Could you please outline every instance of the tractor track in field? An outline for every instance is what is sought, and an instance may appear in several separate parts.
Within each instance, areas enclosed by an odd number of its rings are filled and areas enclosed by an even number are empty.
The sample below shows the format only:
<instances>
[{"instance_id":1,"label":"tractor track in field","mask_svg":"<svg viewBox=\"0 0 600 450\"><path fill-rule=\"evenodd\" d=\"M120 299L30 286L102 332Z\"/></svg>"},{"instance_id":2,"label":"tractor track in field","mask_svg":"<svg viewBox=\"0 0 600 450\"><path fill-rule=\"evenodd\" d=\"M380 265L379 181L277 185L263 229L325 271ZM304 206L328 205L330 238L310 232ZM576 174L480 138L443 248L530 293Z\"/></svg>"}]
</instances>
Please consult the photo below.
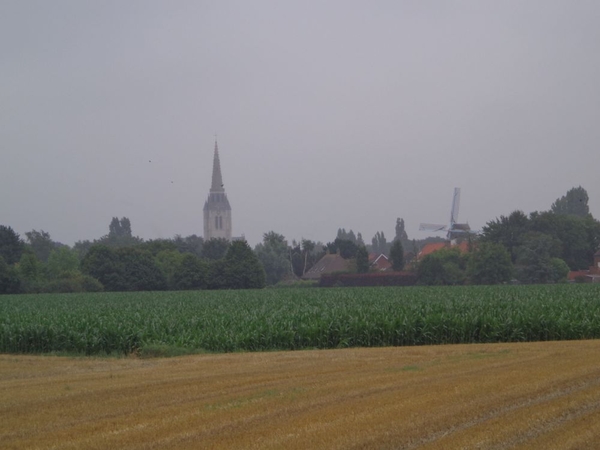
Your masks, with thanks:
<instances>
[{"instance_id":1,"label":"tractor track in field","mask_svg":"<svg viewBox=\"0 0 600 450\"><path fill-rule=\"evenodd\" d=\"M491 410L487 413L470 420L429 435L410 445L402 448L408 450L416 449L426 444L437 441L453 433L463 431L498 417L509 414L516 410L542 404L577 392L581 392L593 387L600 386L600 369L593 374L583 377L585 381L579 380L572 380L573 384L552 391L541 395L536 395L503 407ZM504 450L525 442L571 420L594 411L600 410L600 403L588 403L576 409L564 412L560 417L544 423L542 426L532 429L521 435L514 437L501 444L485 448L491 450Z\"/></svg>"}]
</instances>

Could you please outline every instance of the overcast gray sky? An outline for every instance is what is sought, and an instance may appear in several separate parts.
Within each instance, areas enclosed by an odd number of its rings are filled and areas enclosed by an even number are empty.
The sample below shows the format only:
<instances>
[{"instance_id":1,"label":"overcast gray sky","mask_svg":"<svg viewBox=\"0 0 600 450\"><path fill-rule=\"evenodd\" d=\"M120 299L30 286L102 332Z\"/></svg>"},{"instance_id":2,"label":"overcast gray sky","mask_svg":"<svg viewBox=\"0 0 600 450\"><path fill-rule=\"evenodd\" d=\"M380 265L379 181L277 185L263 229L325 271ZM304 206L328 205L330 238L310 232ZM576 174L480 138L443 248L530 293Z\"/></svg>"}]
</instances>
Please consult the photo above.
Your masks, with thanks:
<instances>
[{"instance_id":1,"label":"overcast gray sky","mask_svg":"<svg viewBox=\"0 0 600 450\"><path fill-rule=\"evenodd\" d=\"M591 213L600 217L600 25L600 2L594 0L414 1L164 1L0 0L0 222L23 234L32 229L48 231L54 239L68 244L105 235L112 216L129 216L134 233L146 239L203 233L202 210L210 185L214 139L217 132L225 188L232 206L234 235L244 234L252 246L270 229L293 239L333 240L339 227L361 232L367 243L378 229L392 239L396 217L404 217L409 238L425 238L428 233L418 231L419 222L448 222L454 186L463 188L459 219L480 229L486 222L517 209L527 212L545 210L571 187L582 185L589 192Z\"/></svg>"}]
</instances>

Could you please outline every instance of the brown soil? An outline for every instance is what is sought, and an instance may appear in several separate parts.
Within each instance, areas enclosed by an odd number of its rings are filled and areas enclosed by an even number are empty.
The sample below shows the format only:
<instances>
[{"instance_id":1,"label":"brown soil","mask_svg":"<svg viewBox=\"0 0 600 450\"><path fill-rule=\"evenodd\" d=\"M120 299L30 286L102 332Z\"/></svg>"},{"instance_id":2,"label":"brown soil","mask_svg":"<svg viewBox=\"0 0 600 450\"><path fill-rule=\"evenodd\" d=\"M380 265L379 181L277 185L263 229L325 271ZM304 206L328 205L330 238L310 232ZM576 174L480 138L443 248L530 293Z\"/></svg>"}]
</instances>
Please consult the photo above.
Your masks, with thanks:
<instances>
[{"instance_id":1,"label":"brown soil","mask_svg":"<svg viewBox=\"0 0 600 450\"><path fill-rule=\"evenodd\" d=\"M600 340L541 343L445 346L204 355L165 359L89 359L0 355L0 448L55 449L151 449L155 448L266 449L505 449L512 448L567 449L600 448Z\"/></svg>"}]
</instances>

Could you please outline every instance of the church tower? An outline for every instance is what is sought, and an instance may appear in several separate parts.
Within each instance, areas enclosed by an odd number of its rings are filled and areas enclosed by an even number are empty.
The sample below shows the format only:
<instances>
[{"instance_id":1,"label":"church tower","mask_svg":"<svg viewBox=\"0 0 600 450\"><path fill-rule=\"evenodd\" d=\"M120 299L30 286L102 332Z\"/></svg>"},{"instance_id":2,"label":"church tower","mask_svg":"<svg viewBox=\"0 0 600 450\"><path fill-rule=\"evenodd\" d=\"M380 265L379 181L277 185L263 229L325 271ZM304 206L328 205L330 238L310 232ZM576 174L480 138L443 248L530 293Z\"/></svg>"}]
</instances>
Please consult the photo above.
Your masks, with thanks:
<instances>
[{"instance_id":1,"label":"church tower","mask_svg":"<svg viewBox=\"0 0 600 450\"><path fill-rule=\"evenodd\" d=\"M214 238L223 238L231 241L232 237L232 224L231 207L227 198L224 188L221 171L217 142L215 142L212 177L212 182L208 197L205 203L203 211L204 215L204 241Z\"/></svg>"}]
</instances>

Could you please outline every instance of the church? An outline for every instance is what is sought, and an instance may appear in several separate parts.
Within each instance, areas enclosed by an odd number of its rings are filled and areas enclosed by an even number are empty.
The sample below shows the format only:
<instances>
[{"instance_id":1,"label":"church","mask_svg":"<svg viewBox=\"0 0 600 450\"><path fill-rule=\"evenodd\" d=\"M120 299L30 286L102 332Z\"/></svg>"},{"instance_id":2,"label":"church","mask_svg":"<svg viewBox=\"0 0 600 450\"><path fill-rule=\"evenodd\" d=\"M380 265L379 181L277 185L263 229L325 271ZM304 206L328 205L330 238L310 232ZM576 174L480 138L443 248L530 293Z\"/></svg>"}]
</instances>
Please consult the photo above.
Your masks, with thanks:
<instances>
[{"instance_id":1,"label":"church","mask_svg":"<svg viewBox=\"0 0 600 450\"><path fill-rule=\"evenodd\" d=\"M203 211L204 217L204 241L215 238L222 238L232 241L232 220L231 207L226 195L223 182L219 158L218 145L215 140L214 156L213 161L212 182L208 197L205 203Z\"/></svg>"}]
</instances>

